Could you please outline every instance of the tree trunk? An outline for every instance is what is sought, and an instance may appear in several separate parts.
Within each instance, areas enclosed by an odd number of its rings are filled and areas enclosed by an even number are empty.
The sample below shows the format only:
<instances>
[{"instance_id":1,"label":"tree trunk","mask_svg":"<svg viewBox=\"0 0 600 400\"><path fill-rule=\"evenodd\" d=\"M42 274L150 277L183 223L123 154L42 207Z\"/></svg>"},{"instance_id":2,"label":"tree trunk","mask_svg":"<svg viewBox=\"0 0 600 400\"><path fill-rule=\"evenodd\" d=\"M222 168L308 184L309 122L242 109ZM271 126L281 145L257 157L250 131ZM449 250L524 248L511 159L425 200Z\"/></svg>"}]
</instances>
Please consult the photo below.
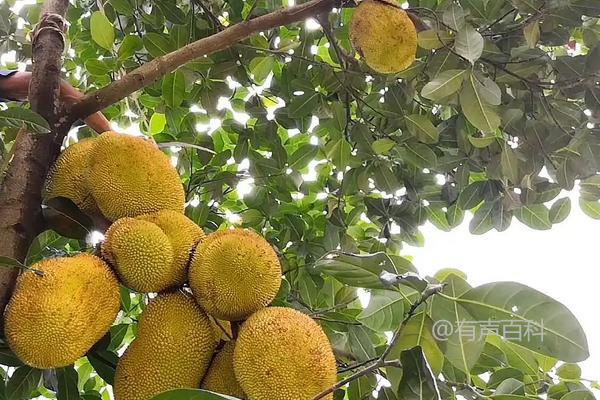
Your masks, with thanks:
<instances>
[{"instance_id":1,"label":"tree trunk","mask_svg":"<svg viewBox=\"0 0 600 400\"><path fill-rule=\"evenodd\" d=\"M68 128L57 119L60 114L59 92L60 74L65 40L63 36L65 14L69 4L68 0L46 0L41 20L36 29L33 40L33 74L30 87L29 99L33 110L47 119L52 129L52 133L45 135L30 134L26 129L22 129L15 140L14 156L9 165L0 192L0 255L24 262L29 246L35 237L43 228L41 209L41 194L45 178L51 165L60 151L60 145L65 132ZM0 311L4 308L12 291L18 270L0 269Z\"/></svg>"}]
</instances>

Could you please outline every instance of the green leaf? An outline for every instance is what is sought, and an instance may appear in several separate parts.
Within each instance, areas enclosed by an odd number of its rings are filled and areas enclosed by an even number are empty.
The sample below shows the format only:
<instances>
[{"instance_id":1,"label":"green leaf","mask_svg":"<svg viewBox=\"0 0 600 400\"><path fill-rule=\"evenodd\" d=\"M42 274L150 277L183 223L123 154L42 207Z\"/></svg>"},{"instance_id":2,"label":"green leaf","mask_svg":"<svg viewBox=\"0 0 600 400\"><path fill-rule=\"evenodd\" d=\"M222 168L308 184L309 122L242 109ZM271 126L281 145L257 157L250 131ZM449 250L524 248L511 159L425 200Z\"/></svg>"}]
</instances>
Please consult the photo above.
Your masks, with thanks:
<instances>
[{"instance_id":1,"label":"green leaf","mask_svg":"<svg viewBox=\"0 0 600 400\"><path fill-rule=\"evenodd\" d=\"M420 143L414 142L407 142L402 149L401 154L402 160L407 162L415 166L422 168L429 168L434 167L437 163L437 158L435 152L430 148L426 145Z\"/></svg>"},{"instance_id":2,"label":"green leaf","mask_svg":"<svg viewBox=\"0 0 600 400\"><path fill-rule=\"evenodd\" d=\"M390 358L397 358L402 351L409 350L416 347L421 347L430 366L434 374L438 375L442 369L444 360L444 356L437 343L433 335L433 323L426 313L422 312L410 319L406 324L396 345L390 352Z\"/></svg>"},{"instance_id":3,"label":"green leaf","mask_svg":"<svg viewBox=\"0 0 600 400\"><path fill-rule=\"evenodd\" d=\"M576 317L563 304L540 292L522 284L513 282L498 282L483 285L472 289L461 295L456 301L468 310L480 321L498 321L503 328L506 339L539 353L568 362L577 362L585 360L589 355L586 336ZM511 326L516 325L523 329L520 335L507 335ZM525 334L527 329L531 329L530 334Z\"/></svg>"},{"instance_id":4,"label":"green leaf","mask_svg":"<svg viewBox=\"0 0 600 400\"><path fill-rule=\"evenodd\" d=\"M113 46L115 41L115 31L113 26L104 13L100 11L95 11L90 18L90 31L92 39L100 46L108 51L112 51Z\"/></svg>"},{"instance_id":5,"label":"green leaf","mask_svg":"<svg viewBox=\"0 0 600 400\"><path fill-rule=\"evenodd\" d=\"M11 126L18 128L22 127L24 124L33 133L39 133L43 134L50 133L50 127L47 121L40 115L29 109L21 107L15 107L0 111L0 120L4 120Z\"/></svg>"},{"instance_id":6,"label":"green leaf","mask_svg":"<svg viewBox=\"0 0 600 400\"><path fill-rule=\"evenodd\" d=\"M523 26L523 32L527 43L530 48L535 48L540 39L540 34L541 34L539 21L533 21Z\"/></svg>"},{"instance_id":7,"label":"green leaf","mask_svg":"<svg viewBox=\"0 0 600 400\"><path fill-rule=\"evenodd\" d=\"M30 399L33 391L38 388L41 382L42 370L37 369L27 366L23 366L17 368L9 379L6 388L7 400L23 400Z\"/></svg>"},{"instance_id":8,"label":"green leaf","mask_svg":"<svg viewBox=\"0 0 600 400\"><path fill-rule=\"evenodd\" d=\"M484 40L481 34L470 24L466 24L463 28L458 31L454 44L456 52L463 57L473 63L481 57L484 47Z\"/></svg>"},{"instance_id":9,"label":"green leaf","mask_svg":"<svg viewBox=\"0 0 600 400\"><path fill-rule=\"evenodd\" d=\"M440 399L436 384L436 379L433 375L421 348L416 346L416 348L403 352L401 358L401 362L404 373L399 387L398 398L405 399L434 400Z\"/></svg>"},{"instance_id":10,"label":"green leaf","mask_svg":"<svg viewBox=\"0 0 600 400\"><path fill-rule=\"evenodd\" d=\"M107 351L98 351L87 354L87 358L89 362L100 377L109 384L112 385L114 384L114 377L116 368L119 358L117 354L113 352Z\"/></svg>"},{"instance_id":11,"label":"green leaf","mask_svg":"<svg viewBox=\"0 0 600 400\"><path fill-rule=\"evenodd\" d=\"M338 139L328 144L327 149L327 156L332 162L339 171L345 171L345 167L349 165L351 156L352 148L349 142L343 137L339 137Z\"/></svg>"},{"instance_id":12,"label":"green leaf","mask_svg":"<svg viewBox=\"0 0 600 400\"><path fill-rule=\"evenodd\" d=\"M439 142L439 133L437 129L430 120L428 116L422 115L414 114L412 115L407 115L405 119L407 127L410 133L414 136L421 142L429 144L433 144Z\"/></svg>"},{"instance_id":13,"label":"green leaf","mask_svg":"<svg viewBox=\"0 0 600 400\"><path fill-rule=\"evenodd\" d=\"M198 389L177 389L173 390L167 391L153 397L152 400L240 400L237 398L225 395L215 393L204 390Z\"/></svg>"},{"instance_id":14,"label":"green leaf","mask_svg":"<svg viewBox=\"0 0 600 400\"><path fill-rule=\"evenodd\" d=\"M129 0L110 0L110 3L117 12L126 16L130 16L134 13L134 8L132 4L131 4Z\"/></svg>"},{"instance_id":15,"label":"green leaf","mask_svg":"<svg viewBox=\"0 0 600 400\"><path fill-rule=\"evenodd\" d=\"M385 289L385 285L381 281L380 277L382 273L387 272L394 274L401 274L409 271L402 270L400 266L395 264L391 257L384 253L378 253L367 255L356 255L333 252L325 256L315 263L315 269L338 280L342 283L351 286L374 289Z\"/></svg>"},{"instance_id":16,"label":"green leaf","mask_svg":"<svg viewBox=\"0 0 600 400\"><path fill-rule=\"evenodd\" d=\"M272 71L275 63L275 58L271 56L265 57L257 57L251 60L249 67L252 74L255 80L259 83L263 83Z\"/></svg>"},{"instance_id":17,"label":"green leaf","mask_svg":"<svg viewBox=\"0 0 600 400\"><path fill-rule=\"evenodd\" d=\"M465 16L469 14L461 6L457 4L451 4L444 12L442 18L443 22L448 26L453 29L459 31L464 27L465 23Z\"/></svg>"},{"instance_id":18,"label":"green leaf","mask_svg":"<svg viewBox=\"0 0 600 400\"><path fill-rule=\"evenodd\" d=\"M468 185L460 194L458 199L457 206L461 209L466 211L472 209L478 205L484 200L487 183L486 181L477 181Z\"/></svg>"},{"instance_id":19,"label":"green leaf","mask_svg":"<svg viewBox=\"0 0 600 400\"><path fill-rule=\"evenodd\" d=\"M549 218L552 224L557 224L564 221L570 213L571 209L571 199L567 197L560 199L553 203L549 212Z\"/></svg>"},{"instance_id":20,"label":"green leaf","mask_svg":"<svg viewBox=\"0 0 600 400\"><path fill-rule=\"evenodd\" d=\"M533 204L531 205L526 205L516 210L515 211L515 215L519 221L528 226L534 229L539 230L547 230L552 228L552 224L550 220L548 208L542 204Z\"/></svg>"},{"instance_id":21,"label":"green leaf","mask_svg":"<svg viewBox=\"0 0 600 400\"><path fill-rule=\"evenodd\" d=\"M519 184L521 180L520 177L521 177L519 169L519 162L513 150L509 145L505 145L503 150L501 154L501 166L502 172L511 182L515 184Z\"/></svg>"},{"instance_id":22,"label":"green leaf","mask_svg":"<svg viewBox=\"0 0 600 400\"><path fill-rule=\"evenodd\" d=\"M175 24L179 24L181 25L187 23L186 15L179 7L174 5L171 1L165 0L155 0L156 5L157 5L162 13L163 13L167 20Z\"/></svg>"},{"instance_id":23,"label":"green leaf","mask_svg":"<svg viewBox=\"0 0 600 400\"><path fill-rule=\"evenodd\" d=\"M470 222L469 227L470 232L475 235L479 235L489 232L493 227L493 219L494 203L486 202L475 212L473 218Z\"/></svg>"},{"instance_id":24,"label":"green leaf","mask_svg":"<svg viewBox=\"0 0 600 400\"><path fill-rule=\"evenodd\" d=\"M396 144L397 143L393 140L388 138L382 138L384 139L379 139L375 141L371 144L371 146L373 150L376 154L387 154L393 149Z\"/></svg>"},{"instance_id":25,"label":"green leaf","mask_svg":"<svg viewBox=\"0 0 600 400\"><path fill-rule=\"evenodd\" d=\"M143 40L144 46L149 53L154 57L158 57L167 54L173 50L173 46L167 38L160 34L153 32L148 32L143 36Z\"/></svg>"},{"instance_id":26,"label":"green leaf","mask_svg":"<svg viewBox=\"0 0 600 400\"><path fill-rule=\"evenodd\" d=\"M596 201L588 201L582 198L579 199L579 204L582 211L588 216L594 219L600 219L600 202Z\"/></svg>"},{"instance_id":27,"label":"green leaf","mask_svg":"<svg viewBox=\"0 0 600 400\"><path fill-rule=\"evenodd\" d=\"M570 379L577 380L581 378L581 374L582 372L580 367L576 364L566 363L557 368L556 372L559 377L563 379Z\"/></svg>"},{"instance_id":28,"label":"green leaf","mask_svg":"<svg viewBox=\"0 0 600 400\"><path fill-rule=\"evenodd\" d=\"M308 116L312 114L316 109L320 99L319 93L315 91L312 91L298 96L293 97L289 105L288 110L288 115L293 118L300 118Z\"/></svg>"},{"instance_id":29,"label":"green leaf","mask_svg":"<svg viewBox=\"0 0 600 400\"><path fill-rule=\"evenodd\" d=\"M452 41L453 37L447 32L443 31L438 31L431 29L425 30L418 33L418 46L422 48L427 50L431 50L438 49L443 47Z\"/></svg>"},{"instance_id":30,"label":"green leaf","mask_svg":"<svg viewBox=\"0 0 600 400\"><path fill-rule=\"evenodd\" d=\"M78 384L78 375L76 371L73 366L64 367L56 369L56 373L58 382L58 389L56 395L58 400L80 400L80 395L77 384Z\"/></svg>"},{"instance_id":31,"label":"green leaf","mask_svg":"<svg viewBox=\"0 0 600 400\"><path fill-rule=\"evenodd\" d=\"M150 124L149 125L150 129L149 131L150 135L155 135L163 132L166 126L166 118L165 114L159 113L154 113L151 118L150 120Z\"/></svg>"},{"instance_id":32,"label":"green leaf","mask_svg":"<svg viewBox=\"0 0 600 400\"><path fill-rule=\"evenodd\" d=\"M460 89L464 79L466 70L451 69L442 72L424 86L421 92L421 96L422 96L433 101L439 101L454 94Z\"/></svg>"},{"instance_id":33,"label":"green leaf","mask_svg":"<svg viewBox=\"0 0 600 400\"><path fill-rule=\"evenodd\" d=\"M373 359L377 356L367 329L361 326L351 325L348 329L348 341L353 354L359 362L364 362Z\"/></svg>"},{"instance_id":34,"label":"green leaf","mask_svg":"<svg viewBox=\"0 0 600 400\"><path fill-rule=\"evenodd\" d=\"M299 170L304 168L308 165L310 161L314 160L318 152L318 147L311 144L305 144L298 148L290 157L288 161L288 168Z\"/></svg>"},{"instance_id":35,"label":"green leaf","mask_svg":"<svg viewBox=\"0 0 600 400\"><path fill-rule=\"evenodd\" d=\"M452 229L446 217L446 213L441 209L428 206L427 209L428 220L435 226L439 229L443 231L448 232Z\"/></svg>"},{"instance_id":36,"label":"green leaf","mask_svg":"<svg viewBox=\"0 0 600 400\"><path fill-rule=\"evenodd\" d=\"M118 58L121 60L125 60L134 55L138 51L140 51L143 47L143 41L139 36L135 35L129 35L124 38L119 47L118 54Z\"/></svg>"},{"instance_id":37,"label":"green leaf","mask_svg":"<svg viewBox=\"0 0 600 400\"><path fill-rule=\"evenodd\" d=\"M398 327L404 316L404 301L406 296L396 291L386 290L375 290L371 292L370 301L367 308L363 309L357 318L363 325L377 332L393 331Z\"/></svg>"},{"instance_id":38,"label":"green leaf","mask_svg":"<svg viewBox=\"0 0 600 400\"><path fill-rule=\"evenodd\" d=\"M499 116L484 99L483 91L484 89L482 84L478 82L473 74L470 74L464 84L460 94L460 103L463 113L471 124L485 133L493 133L500 125L501 121Z\"/></svg>"},{"instance_id":39,"label":"green leaf","mask_svg":"<svg viewBox=\"0 0 600 400\"><path fill-rule=\"evenodd\" d=\"M181 105L184 99L185 93L185 78L183 72L179 71L166 75L163 79L162 90L163 97L167 105L173 108L177 107Z\"/></svg>"},{"instance_id":40,"label":"green leaf","mask_svg":"<svg viewBox=\"0 0 600 400\"><path fill-rule=\"evenodd\" d=\"M446 215L448 222L448 223L451 228L455 228L459 226L462 222L464 219L464 211L456 204L455 204L450 207L449 207L447 212Z\"/></svg>"}]
</instances>

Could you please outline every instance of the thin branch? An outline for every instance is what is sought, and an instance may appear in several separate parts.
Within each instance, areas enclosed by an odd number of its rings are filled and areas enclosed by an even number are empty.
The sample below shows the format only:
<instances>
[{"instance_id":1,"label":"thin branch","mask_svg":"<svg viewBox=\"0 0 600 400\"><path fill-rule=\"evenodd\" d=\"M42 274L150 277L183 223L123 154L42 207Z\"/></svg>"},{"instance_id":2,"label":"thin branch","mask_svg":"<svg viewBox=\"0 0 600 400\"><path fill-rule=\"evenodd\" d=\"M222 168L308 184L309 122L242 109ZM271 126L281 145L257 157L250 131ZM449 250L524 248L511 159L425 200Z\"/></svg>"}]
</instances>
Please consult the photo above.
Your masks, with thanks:
<instances>
[{"instance_id":1,"label":"thin branch","mask_svg":"<svg viewBox=\"0 0 600 400\"><path fill-rule=\"evenodd\" d=\"M416 315L418 308L434 295L439 294L445 285L441 284L434 285L429 285L421 294L419 300L413 303L395 333L394 336L381 356L370 365L358 371L327 389L316 395L312 400L319 400L334 392L349 383L379 369L387 367L403 368L399 360L387 360L392 350L396 345L409 321Z\"/></svg>"},{"instance_id":2,"label":"thin branch","mask_svg":"<svg viewBox=\"0 0 600 400\"><path fill-rule=\"evenodd\" d=\"M70 110L69 117L74 120L85 117L119 101L136 91L150 85L162 76L174 71L181 66L200 57L219 51L224 50L258 32L267 30L305 20L305 19L331 10L336 4L336 0L313 0L297 6L287 8L244 22L239 23L223 30L211 36L201 39L175 51L155 59L143 65L102 89L90 94L85 97Z\"/></svg>"}]
</instances>

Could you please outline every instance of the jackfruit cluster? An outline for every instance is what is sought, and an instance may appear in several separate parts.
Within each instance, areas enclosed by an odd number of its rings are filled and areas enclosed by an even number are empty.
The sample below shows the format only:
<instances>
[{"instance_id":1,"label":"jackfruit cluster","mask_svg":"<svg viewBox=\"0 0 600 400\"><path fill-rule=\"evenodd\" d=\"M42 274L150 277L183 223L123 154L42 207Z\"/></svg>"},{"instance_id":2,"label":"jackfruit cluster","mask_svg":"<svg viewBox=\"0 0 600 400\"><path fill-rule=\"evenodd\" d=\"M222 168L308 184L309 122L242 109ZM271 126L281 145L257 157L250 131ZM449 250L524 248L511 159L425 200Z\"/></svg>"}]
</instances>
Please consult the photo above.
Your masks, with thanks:
<instances>
[{"instance_id":1,"label":"jackfruit cluster","mask_svg":"<svg viewBox=\"0 0 600 400\"><path fill-rule=\"evenodd\" d=\"M166 157L149 141L108 131L99 138L82 141L68 148L54 166L46 187L45 197L68 197L84 211L103 215L112 222L100 247L101 258L87 254L42 261L20 276L5 315L6 340L19 359L36 368L56 368L72 364L87 353L107 332L120 311L120 283L137 292L156 293L140 316L136 336L118 362L114 380L115 400L148 400L165 391L182 388L201 388L241 399L256 400L307 400L336 383L336 364L331 347L323 331L310 317L289 308L269 307L280 289L282 269L276 252L260 234L244 229L223 230L208 235L182 213L184 197L180 180Z\"/></svg>"},{"instance_id":2,"label":"jackfruit cluster","mask_svg":"<svg viewBox=\"0 0 600 400\"><path fill-rule=\"evenodd\" d=\"M276 253L267 241L261 236L251 231L242 229L218 231L207 237L197 248L190 267L189 278L190 287L199 302L209 314L217 318L230 321L236 321L241 320L271 303L278 291L281 283L281 267Z\"/></svg>"},{"instance_id":3,"label":"jackfruit cluster","mask_svg":"<svg viewBox=\"0 0 600 400\"><path fill-rule=\"evenodd\" d=\"M140 317L138 335L127 349L117 365L114 384L114 392L116 400L148 400L162 392L173 389L198 387L208 368L217 344L209 319L205 313L189 294L179 291L172 293L160 294L151 301Z\"/></svg>"},{"instance_id":4,"label":"jackfruit cluster","mask_svg":"<svg viewBox=\"0 0 600 400\"><path fill-rule=\"evenodd\" d=\"M355 10L350 23L350 39L353 46L369 67L379 73L390 74L401 72L411 66L415 60L417 48L417 31L409 16L399 5L392 0L363 0Z\"/></svg>"},{"instance_id":5,"label":"jackfruit cluster","mask_svg":"<svg viewBox=\"0 0 600 400\"><path fill-rule=\"evenodd\" d=\"M19 276L16 286L5 313L5 335L11 349L23 362L33 367L41 369L63 367L71 364L84 355L108 330L114 321L120 308L120 292L118 282L108 265L98 258L88 254L82 254L68 258L58 258L45 260L33 265L31 270L25 272Z\"/></svg>"},{"instance_id":6,"label":"jackfruit cluster","mask_svg":"<svg viewBox=\"0 0 600 400\"><path fill-rule=\"evenodd\" d=\"M136 217L140 215L165 210L172 210L182 214L185 202L183 187L177 172L171 164L169 158L158 149L153 142L140 137L135 137L114 132L106 132L97 138L87 139L68 147L61 155L52 168L47 181L44 196L47 199L55 197L65 197L71 200L83 211L89 214L101 214L111 222L124 217Z\"/></svg>"}]
</instances>

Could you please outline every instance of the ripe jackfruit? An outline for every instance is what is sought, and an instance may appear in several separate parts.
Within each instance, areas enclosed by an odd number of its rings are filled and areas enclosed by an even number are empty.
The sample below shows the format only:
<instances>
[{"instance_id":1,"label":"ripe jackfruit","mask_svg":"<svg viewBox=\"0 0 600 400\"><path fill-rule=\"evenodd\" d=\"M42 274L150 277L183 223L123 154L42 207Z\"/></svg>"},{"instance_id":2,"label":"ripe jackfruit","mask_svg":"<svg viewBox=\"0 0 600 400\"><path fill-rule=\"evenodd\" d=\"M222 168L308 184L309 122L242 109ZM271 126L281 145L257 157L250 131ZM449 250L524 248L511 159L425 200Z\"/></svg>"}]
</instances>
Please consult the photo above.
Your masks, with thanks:
<instances>
[{"instance_id":1,"label":"ripe jackfruit","mask_svg":"<svg viewBox=\"0 0 600 400\"><path fill-rule=\"evenodd\" d=\"M120 293L118 281L109 267L97 257L87 254L81 254L70 258L59 258L44 260L32 266L36 270L41 271L43 276L33 271L24 272L18 279L15 290L5 313L5 333L9 346L22 361L31 366L42 369L63 367L71 364L81 357L99 340L104 336L114 321L120 308Z\"/></svg>"},{"instance_id":2,"label":"ripe jackfruit","mask_svg":"<svg viewBox=\"0 0 600 400\"><path fill-rule=\"evenodd\" d=\"M399 72L408 68L415 60L417 48L417 33L414 25L407 13L394 3L380 0L363 0L356 9L350 24L350 38L354 48L362 56L369 67L378 72L387 74Z\"/></svg>"},{"instance_id":3,"label":"ripe jackfruit","mask_svg":"<svg viewBox=\"0 0 600 400\"><path fill-rule=\"evenodd\" d=\"M138 335L128 348L117 365L114 384L115 400L147 400L164 391L181 388L198 388L203 377L208 368L217 343L214 337L208 318L191 296L181 291L172 293L161 294L151 301L140 317Z\"/></svg>"},{"instance_id":4,"label":"ripe jackfruit","mask_svg":"<svg viewBox=\"0 0 600 400\"><path fill-rule=\"evenodd\" d=\"M210 391L235 397L244 400L245 396L235 376L233 366L233 357L235 346L235 342L231 341L226 343L224 347L217 354L214 358L203 380L201 388Z\"/></svg>"},{"instance_id":5,"label":"ripe jackfruit","mask_svg":"<svg viewBox=\"0 0 600 400\"><path fill-rule=\"evenodd\" d=\"M51 169L45 186L44 197L45 200L58 197L63 197L71 200L79 209L88 214L95 215L100 213L93 197L86 184L91 152L93 147L96 143L96 139L90 138L71 145L61 154Z\"/></svg>"},{"instance_id":6,"label":"ripe jackfruit","mask_svg":"<svg viewBox=\"0 0 600 400\"><path fill-rule=\"evenodd\" d=\"M170 210L164 210L156 213L148 214L138 217L139 219L151 222L157 225L166 235L169 239L173 249L174 259L173 272L175 275L175 285L181 285L187 281L188 266L193 248L206 236L201 228L183 214Z\"/></svg>"},{"instance_id":7,"label":"ripe jackfruit","mask_svg":"<svg viewBox=\"0 0 600 400\"><path fill-rule=\"evenodd\" d=\"M173 248L166 234L156 225L147 221L130 218L122 218L115 222L106 233L105 240L102 245L102 254L113 266L123 284L133 290L145 293L162 291L178 285L179 278L174 261L174 255Z\"/></svg>"},{"instance_id":8,"label":"ripe jackfruit","mask_svg":"<svg viewBox=\"0 0 600 400\"><path fill-rule=\"evenodd\" d=\"M242 325L234 351L234 369L237 379L248 398L255 400L309 400L336 383L336 361L327 337L318 324L306 315L290 308L270 307L261 310L254 314ZM323 399L333 399L332 394Z\"/></svg>"},{"instance_id":9,"label":"ripe jackfruit","mask_svg":"<svg viewBox=\"0 0 600 400\"><path fill-rule=\"evenodd\" d=\"M105 132L97 139L91 155L87 184L99 208L107 219L114 221L123 217L133 217L165 209L182 212L184 208L184 191L178 174L171 164L169 158L164 154L151 142L139 137L134 137L113 132Z\"/></svg>"},{"instance_id":10,"label":"ripe jackfruit","mask_svg":"<svg viewBox=\"0 0 600 400\"><path fill-rule=\"evenodd\" d=\"M281 283L281 268L277 255L267 241L259 235L251 231L240 229L220 231L208 236L196 249L190 268L189 282L194 294L207 313L217 318L230 321L241 320L260 309L266 306L275 298Z\"/></svg>"}]
</instances>

